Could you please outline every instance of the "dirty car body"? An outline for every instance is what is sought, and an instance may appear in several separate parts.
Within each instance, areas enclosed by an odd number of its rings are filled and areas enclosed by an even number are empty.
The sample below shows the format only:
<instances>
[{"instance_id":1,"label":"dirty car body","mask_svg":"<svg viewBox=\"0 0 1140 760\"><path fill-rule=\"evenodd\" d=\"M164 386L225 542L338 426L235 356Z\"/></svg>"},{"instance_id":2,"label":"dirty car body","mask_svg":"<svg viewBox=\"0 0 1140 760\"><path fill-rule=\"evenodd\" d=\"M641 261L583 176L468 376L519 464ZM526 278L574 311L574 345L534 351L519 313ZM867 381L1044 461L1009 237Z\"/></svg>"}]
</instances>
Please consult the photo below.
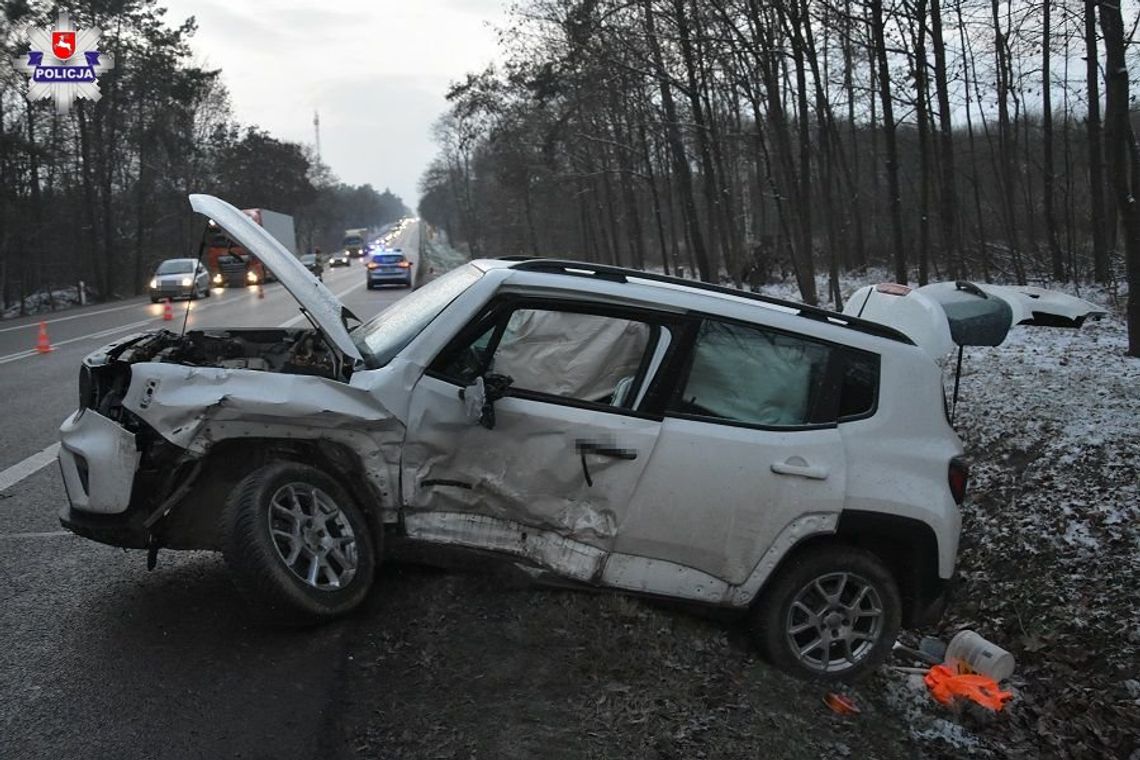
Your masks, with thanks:
<instances>
[{"instance_id":1,"label":"dirty car body","mask_svg":"<svg viewBox=\"0 0 1140 760\"><path fill-rule=\"evenodd\" d=\"M222 550L240 588L271 613L310 618L343 614L361 602L385 546L396 541L496 553L538 576L739 610L750 615L758 642L780 666L817 678L856 678L885 659L899 627L937 615L955 565L964 477L961 444L943 416L940 369L926 354L894 330L811 307L625 270L560 261L475 261L438 278L351 332L346 311L294 258L216 199L193 195L193 202L262 259L301 302L313 328L145 333L129 336L87 357L80 372L80 408L62 424L60 458L70 503L60 518L66 528L100 542L156 552L160 547Z\"/></svg>"}]
</instances>

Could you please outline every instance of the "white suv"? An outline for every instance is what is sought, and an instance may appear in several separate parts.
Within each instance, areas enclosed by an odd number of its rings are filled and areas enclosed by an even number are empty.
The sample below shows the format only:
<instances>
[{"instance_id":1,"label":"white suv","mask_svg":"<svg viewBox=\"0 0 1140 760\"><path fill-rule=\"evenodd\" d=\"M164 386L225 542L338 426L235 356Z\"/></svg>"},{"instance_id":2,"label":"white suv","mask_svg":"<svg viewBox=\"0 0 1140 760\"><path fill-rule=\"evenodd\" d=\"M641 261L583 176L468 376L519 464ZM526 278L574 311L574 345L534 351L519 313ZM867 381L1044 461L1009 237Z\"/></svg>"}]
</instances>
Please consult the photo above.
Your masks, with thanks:
<instances>
[{"instance_id":1,"label":"white suv","mask_svg":"<svg viewBox=\"0 0 1140 760\"><path fill-rule=\"evenodd\" d=\"M793 672L824 679L853 678L877 666L889 653L899 628L939 614L954 567L966 479L961 443L946 420L940 370L930 357L893 329L804 305L636 271L566 261L474 261L422 287L368 322L349 329L350 312L292 256L231 205L207 196L191 196L192 204L264 261L303 305L315 329L160 331L130 336L87 357L80 374L80 409L62 424L60 458L70 501L62 525L96 541L155 552L160 548L220 550L250 601L279 617L317 619L349 612L365 598L386 545L402 542L469 548L508 557L534 574L747 612L770 659Z\"/></svg>"}]
</instances>

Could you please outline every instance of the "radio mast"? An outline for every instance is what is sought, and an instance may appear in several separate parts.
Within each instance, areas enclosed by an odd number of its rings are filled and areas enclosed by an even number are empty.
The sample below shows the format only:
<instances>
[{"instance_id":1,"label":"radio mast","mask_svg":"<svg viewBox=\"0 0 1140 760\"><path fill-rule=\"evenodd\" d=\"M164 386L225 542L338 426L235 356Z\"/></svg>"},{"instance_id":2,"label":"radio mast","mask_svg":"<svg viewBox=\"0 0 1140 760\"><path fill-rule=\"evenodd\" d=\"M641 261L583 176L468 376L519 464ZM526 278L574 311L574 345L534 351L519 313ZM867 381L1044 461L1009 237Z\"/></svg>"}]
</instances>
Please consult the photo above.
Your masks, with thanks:
<instances>
[{"instance_id":1,"label":"radio mast","mask_svg":"<svg viewBox=\"0 0 1140 760\"><path fill-rule=\"evenodd\" d=\"M315 110L314 112L313 123L314 131L316 156L319 161L321 156L319 111Z\"/></svg>"}]
</instances>

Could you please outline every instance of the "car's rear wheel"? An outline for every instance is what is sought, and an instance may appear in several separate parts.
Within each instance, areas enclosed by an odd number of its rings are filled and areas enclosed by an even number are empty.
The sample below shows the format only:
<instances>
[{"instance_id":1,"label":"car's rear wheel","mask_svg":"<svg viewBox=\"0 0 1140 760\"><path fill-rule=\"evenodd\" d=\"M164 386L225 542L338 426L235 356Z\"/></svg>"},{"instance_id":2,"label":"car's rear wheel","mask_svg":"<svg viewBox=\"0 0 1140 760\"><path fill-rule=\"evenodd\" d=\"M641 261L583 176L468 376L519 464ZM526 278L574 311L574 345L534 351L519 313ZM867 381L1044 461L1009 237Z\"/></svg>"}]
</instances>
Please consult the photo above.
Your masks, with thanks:
<instances>
[{"instance_id":1,"label":"car's rear wheel","mask_svg":"<svg viewBox=\"0 0 1140 760\"><path fill-rule=\"evenodd\" d=\"M774 665L790 673L815 680L830 681L857 680L879 667L889 656L898 634L901 618L901 600L897 585L891 573L877 556L860 548L831 544L806 549L791 557L771 581L754 611L752 623L762 648Z\"/></svg>"},{"instance_id":2,"label":"car's rear wheel","mask_svg":"<svg viewBox=\"0 0 1140 760\"><path fill-rule=\"evenodd\" d=\"M240 591L267 616L282 622L312 622L345 614L361 604L371 587L378 556L364 514L346 491L320 469L293 462L279 462L263 466L240 482L231 493L222 517L223 554Z\"/></svg>"}]
</instances>

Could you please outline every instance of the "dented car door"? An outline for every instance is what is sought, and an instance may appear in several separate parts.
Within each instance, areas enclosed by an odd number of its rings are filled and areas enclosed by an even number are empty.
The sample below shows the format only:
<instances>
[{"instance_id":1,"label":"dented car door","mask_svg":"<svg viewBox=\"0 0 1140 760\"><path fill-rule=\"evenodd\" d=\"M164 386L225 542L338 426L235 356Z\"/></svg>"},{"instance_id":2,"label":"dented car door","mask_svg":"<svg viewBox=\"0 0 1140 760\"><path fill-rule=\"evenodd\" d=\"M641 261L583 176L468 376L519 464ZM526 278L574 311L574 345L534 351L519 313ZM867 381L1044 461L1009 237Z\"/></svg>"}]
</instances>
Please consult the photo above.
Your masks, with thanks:
<instances>
[{"instance_id":1,"label":"dented car door","mask_svg":"<svg viewBox=\"0 0 1140 760\"><path fill-rule=\"evenodd\" d=\"M464 331L435 361L413 390L401 474L406 527L410 537L506 552L580 580L597 579L625 519L627 508L657 441L661 420L638 410L671 339L669 327L643 315L576 305L505 304Z\"/></svg>"}]
</instances>

